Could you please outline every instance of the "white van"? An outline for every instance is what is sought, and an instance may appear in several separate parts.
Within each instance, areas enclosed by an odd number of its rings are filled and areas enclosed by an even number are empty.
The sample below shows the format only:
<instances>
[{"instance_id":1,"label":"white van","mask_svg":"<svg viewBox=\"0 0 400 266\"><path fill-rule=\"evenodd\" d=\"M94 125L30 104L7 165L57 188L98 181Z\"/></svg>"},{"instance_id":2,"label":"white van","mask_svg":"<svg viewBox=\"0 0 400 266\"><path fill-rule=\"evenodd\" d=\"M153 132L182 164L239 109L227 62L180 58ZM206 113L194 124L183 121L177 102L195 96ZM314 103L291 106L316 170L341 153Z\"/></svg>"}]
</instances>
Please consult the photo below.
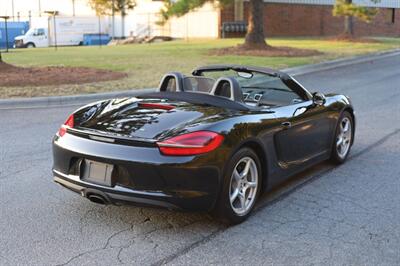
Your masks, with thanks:
<instances>
[{"instance_id":1,"label":"white van","mask_svg":"<svg viewBox=\"0 0 400 266\"><path fill-rule=\"evenodd\" d=\"M14 42L14 48L26 48L43 47L47 47L49 46L48 33L48 29L44 28L32 28L27 31L25 35L23 35L15 37Z\"/></svg>"}]
</instances>

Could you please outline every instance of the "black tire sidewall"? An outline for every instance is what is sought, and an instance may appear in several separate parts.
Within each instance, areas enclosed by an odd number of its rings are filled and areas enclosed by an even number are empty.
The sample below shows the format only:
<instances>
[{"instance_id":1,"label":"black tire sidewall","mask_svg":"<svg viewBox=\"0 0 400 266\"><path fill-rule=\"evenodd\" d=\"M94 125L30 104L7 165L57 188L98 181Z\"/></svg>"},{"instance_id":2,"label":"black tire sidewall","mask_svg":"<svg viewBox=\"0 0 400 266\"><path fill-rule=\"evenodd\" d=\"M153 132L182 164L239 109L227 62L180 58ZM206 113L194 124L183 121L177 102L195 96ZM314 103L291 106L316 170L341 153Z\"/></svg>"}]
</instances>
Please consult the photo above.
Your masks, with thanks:
<instances>
[{"instance_id":1,"label":"black tire sidewall","mask_svg":"<svg viewBox=\"0 0 400 266\"><path fill-rule=\"evenodd\" d=\"M261 163L256 153L250 148L244 147L235 152L229 161L225 168L223 179L223 185L219 199L213 211L214 216L215 216L225 223L230 224L237 224L242 222L247 219L249 215L250 215L260 193L262 185L262 176ZM247 214L240 216L236 214L232 208L230 201L230 197L229 193L231 178L234 169L237 163L244 157L248 157L252 158L255 162L257 167L258 175L258 185L256 194L256 198L251 209Z\"/></svg>"}]
</instances>

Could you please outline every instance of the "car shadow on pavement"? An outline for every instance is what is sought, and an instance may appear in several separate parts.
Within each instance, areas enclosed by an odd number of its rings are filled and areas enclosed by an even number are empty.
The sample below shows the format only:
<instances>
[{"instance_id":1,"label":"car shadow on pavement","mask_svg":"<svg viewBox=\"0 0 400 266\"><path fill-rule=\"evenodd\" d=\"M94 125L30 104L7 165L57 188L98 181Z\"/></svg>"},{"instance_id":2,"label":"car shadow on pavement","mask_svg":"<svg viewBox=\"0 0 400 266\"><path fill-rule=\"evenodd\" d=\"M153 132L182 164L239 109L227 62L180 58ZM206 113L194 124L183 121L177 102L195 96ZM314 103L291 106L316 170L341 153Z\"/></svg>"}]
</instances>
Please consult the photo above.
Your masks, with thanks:
<instances>
[{"instance_id":1,"label":"car shadow on pavement","mask_svg":"<svg viewBox=\"0 0 400 266\"><path fill-rule=\"evenodd\" d=\"M161 264L170 260L203 242L206 242L214 236L224 232L229 227L215 220L208 213L185 212L173 211L155 208L127 206L98 205L67 191L65 195L68 202L60 211L59 215L69 220L69 235L76 235L76 238L69 236L69 246L73 246L80 250L86 250L86 252L77 252L72 249L65 251L69 259L64 262L82 263L92 256L97 261L102 256L108 256L105 260L109 259L109 253L114 254L119 263L130 263ZM257 216L257 212L281 200L323 173L334 167L326 162L315 166L295 176L278 187L260 197L253 218ZM147 255L151 252L152 256Z\"/></svg>"}]
</instances>

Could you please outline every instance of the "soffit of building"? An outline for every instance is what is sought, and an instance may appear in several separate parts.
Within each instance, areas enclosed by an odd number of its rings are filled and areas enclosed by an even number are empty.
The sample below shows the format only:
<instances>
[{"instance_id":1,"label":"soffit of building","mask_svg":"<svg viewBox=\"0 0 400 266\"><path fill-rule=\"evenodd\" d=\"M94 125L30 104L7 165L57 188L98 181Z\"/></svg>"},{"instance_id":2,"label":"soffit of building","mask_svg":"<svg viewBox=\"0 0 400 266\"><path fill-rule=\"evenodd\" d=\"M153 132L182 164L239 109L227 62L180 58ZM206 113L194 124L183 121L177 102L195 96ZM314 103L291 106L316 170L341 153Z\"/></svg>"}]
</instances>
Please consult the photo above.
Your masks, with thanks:
<instances>
[{"instance_id":1,"label":"soffit of building","mask_svg":"<svg viewBox=\"0 0 400 266\"><path fill-rule=\"evenodd\" d=\"M371 7L390 8L400 8L400 0L381 0L377 3L372 2L374 1L366 0L353 0L354 3L363 6ZM271 3L277 3L296 4L319 5L334 5L335 1L336 0L264 0L264 2Z\"/></svg>"}]
</instances>

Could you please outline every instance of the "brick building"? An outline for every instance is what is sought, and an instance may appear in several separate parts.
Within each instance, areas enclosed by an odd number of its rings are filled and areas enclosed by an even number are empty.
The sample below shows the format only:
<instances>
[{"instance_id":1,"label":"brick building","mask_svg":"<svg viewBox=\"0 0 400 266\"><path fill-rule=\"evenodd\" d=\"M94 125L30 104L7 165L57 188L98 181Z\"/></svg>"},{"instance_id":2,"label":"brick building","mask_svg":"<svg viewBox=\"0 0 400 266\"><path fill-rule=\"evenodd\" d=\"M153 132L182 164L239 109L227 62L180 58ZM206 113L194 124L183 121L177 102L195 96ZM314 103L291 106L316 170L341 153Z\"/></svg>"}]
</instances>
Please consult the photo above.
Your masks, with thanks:
<instances>
[{"instance_id":1,"label":"brick building","mask_svg":"<svg viewBox=\"0 0 400 266\"><path fill-rule=\"evenodd\" d=\"M160 18L160 10L164 5L163 0L136 0L137 5L134 10L129 10L127 16L123 19L117 14L113 19L109 16L103 16L111 35L118 37L148 35L152 36L159 35L169 36L177 38L215 38L222 37L221 28L224 22L247 21L248 0L235 0L232 6L221 9L211 3L207 3L202 7L183 16L171 18L165 25L161 26L157 23ZM343 29L343 18L332 16L332 10L335 0L264 0L264 20L265 32L267 36L327 36L340 34ZM95 12L90 6L88 0L0 0L0 15L7 15L11 17L10 21L33 21L46 15L43 11L50 10L59 12L59 16L96 16ZM370 24L355 20L354 31L357 35L392 36L400 37L400 0L380 0L377 4L368 0L354 0L354 2L361 5L379 8L379 13ZM229 32L224 37L243 37L246 32L236 33Z\"/></svg>"},{"instance_id":2,"label":"brick building","mask_svg":"<svg viewBox=\"0 0 400 266\"><path fill-rule=\"evenodd\" d=\"M333 17L332 11L335 0L264 0L264 28L267 36L328 36L340 34L343 30L344 21L342 17ZM363 6L374 7L379 8L379 12L370 24L354 19L354 34L361 36L389 36L400 37L400 0L382 0L378 3L374 3L369 0L355 0L354 2ZM243 21L247 21L247 13L248 1L236 0L234 5L225 8L221 10L220 21L220 27L224 22ZM227 33L226 37L244 36L244 33Z\"/></svg>"}]
</instances>

